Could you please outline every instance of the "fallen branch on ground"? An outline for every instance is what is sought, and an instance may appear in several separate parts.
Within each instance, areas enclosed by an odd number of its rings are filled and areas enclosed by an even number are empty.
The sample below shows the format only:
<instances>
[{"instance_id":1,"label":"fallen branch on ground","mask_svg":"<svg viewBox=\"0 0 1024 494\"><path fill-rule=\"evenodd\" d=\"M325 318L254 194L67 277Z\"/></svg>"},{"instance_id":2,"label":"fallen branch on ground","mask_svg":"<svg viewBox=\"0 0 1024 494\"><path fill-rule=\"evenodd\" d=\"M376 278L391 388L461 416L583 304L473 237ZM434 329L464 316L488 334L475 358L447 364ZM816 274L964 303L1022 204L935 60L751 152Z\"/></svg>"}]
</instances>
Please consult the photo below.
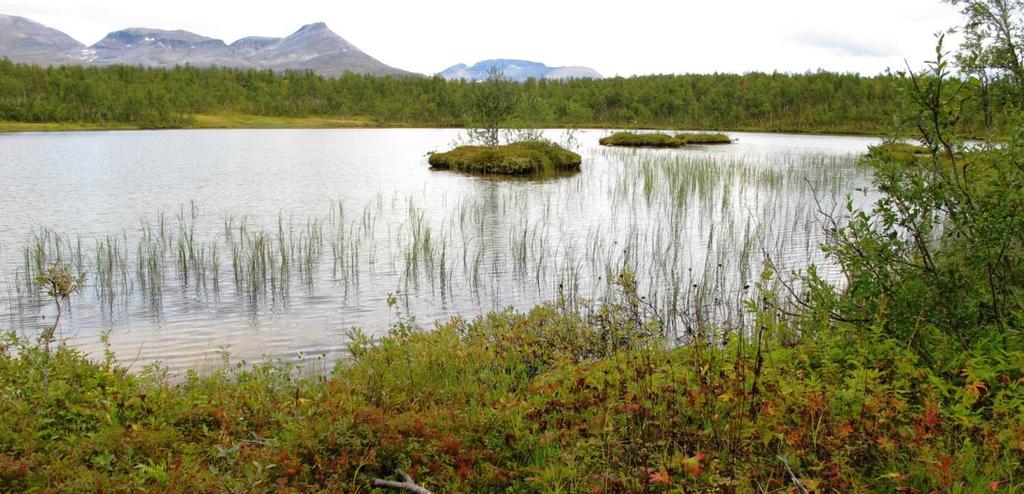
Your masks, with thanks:
<instances>
[{"instance_id":1,"label":"fallen branch on ground","mask_svg":"<svg viewBox=\"0 0 1024 494\"><path fill-rule=\"evenodd\" d=\"M394 489L403 490L417 494L432 494L431 491L417 485L412 478L412 477L402 470L400 469L396 472L405 480L402 482L398 482L377 478L372 479L372 485L375 487L380 487Z\"/></svg>"},{"instance_id":2,"label":"fallen branch on ground","mask_svg":"<svg viewBox=\"0 0 1024 494\"><path fill-rule=\"evenodd\" d=\"M809 494L809 492L799 479L794 473L787 461L783 456L777 454L777 458L781 461L784 466L790 477L792 482L801 494Z\"/></svg>"}]
</instances>

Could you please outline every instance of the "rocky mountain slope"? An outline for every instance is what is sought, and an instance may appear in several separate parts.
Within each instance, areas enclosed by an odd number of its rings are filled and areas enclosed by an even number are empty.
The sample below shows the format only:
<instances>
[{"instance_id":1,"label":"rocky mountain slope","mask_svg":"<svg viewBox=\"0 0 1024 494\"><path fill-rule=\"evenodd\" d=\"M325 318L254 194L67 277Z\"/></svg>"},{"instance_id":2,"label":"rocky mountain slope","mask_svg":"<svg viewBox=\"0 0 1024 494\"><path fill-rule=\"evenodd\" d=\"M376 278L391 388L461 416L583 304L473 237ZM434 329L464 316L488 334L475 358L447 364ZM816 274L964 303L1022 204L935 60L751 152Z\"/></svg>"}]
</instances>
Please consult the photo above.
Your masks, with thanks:
<instances>
[{"instance_id":1,"label":"rocky mountain slope","mask_svg":"<svg viewBox=\"0 0 1024 494\"><path fill-rule=\"evenodd\" d=\"M249 37L235 42L230 46L234 51L259 67L277 70L293 69L300 70L310 70L326 76L337 76L345 72L381 75L410 75L411 73L388 66L368 55L332 31L323 23L315 23L304 26L287 38L267 38Z\"/></svg>"},{"instance_id":2,"label":"rocky mountain slope","mask_svg":"<svg viewBox=\"0 0 1024 494\"><path fill-rule=\"evenodd\" d=\"M0 58L5 57L15 62L47 66L77 63L81 60L84 45L62 32L45 26L25 18L0 14Z\"/></svg>"},{"instance_id":3,"label":"rocky mountain slope","mask_svg":"<svg viewBox=\"0 0 1024 494\"><path fill-rule=\"evenodd\" d=\"M132 28L113 32L86 50L88 57L86 61L98 65L136 65L150 67L171 67L188 64L200 67L216 66L246 68L255 66L231 50L223 41L202 36L186 31L169 31L141 28Z\"/></svg>"},{"instance_id":4,"label":"rocky mountain slope","mask_svg":"<svg viewBox=\"0 0 1024 494\"><path fill-rule=\"evenodd\" d=\"M309 70L332 78L347 72L378 75L412 75L412 73L388 66L362 51L332 31L323 23L308 24L285 38L261 37L245 37L229 45L223 41L180 30L172 31L142 28L132 28L112 32L94 45L87 47L62 32L21 17L0 15L0 57L17 62L48 66L77 64L106 66L123 64L150 67L171 67L187 64L200 67L218 67L284 70Z\"/></svg>"}]
</instances>

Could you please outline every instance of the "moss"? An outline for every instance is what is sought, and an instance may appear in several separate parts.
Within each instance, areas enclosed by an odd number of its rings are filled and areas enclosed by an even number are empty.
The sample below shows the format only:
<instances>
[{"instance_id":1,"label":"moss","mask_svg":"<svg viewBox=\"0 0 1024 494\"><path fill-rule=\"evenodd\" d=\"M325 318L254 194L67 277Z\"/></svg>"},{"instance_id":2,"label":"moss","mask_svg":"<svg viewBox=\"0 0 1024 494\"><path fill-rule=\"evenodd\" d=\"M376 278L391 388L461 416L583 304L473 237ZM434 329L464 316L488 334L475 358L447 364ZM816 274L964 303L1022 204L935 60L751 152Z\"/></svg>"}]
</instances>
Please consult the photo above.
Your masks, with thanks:
<instances>
[{"instance_id":1,"label":"moss","mask_svg":"<svg viewBox=\"0 0 1024 494\"><path fill-rule=\"evenodd\" d=\"M664 133L647 133L617 132L609 136L603 138L599 141L601 145L610 146L635 147L650 147L673 148L685 146L686 142L676 136L672 136Z\"/></svg>"},{"instance_id":2,"label":"moss","mask_svg":"<svg viewBox=\"0 0 1024 494\"><path fill-rule=\"evenodd\" d=\"M519 175L578 170L582 161L581 156L556 144L544 141L528 141L493 147L487 146L461 146L445 153L432 153L427 160L432 168L474 173Z\"/></svg>"},{"instance_id":3,"label":"moss","mask_svg":"<svg viewBox=\"0 0 1024 494\"><path fill-rule=\"evenodd\" d=\"M676 138L681 139L687 144L707 145L714 144L731 144L732 140L727 135L719 133L684 133L682 134L677 134Z\"/></svg>"}]
</instances>

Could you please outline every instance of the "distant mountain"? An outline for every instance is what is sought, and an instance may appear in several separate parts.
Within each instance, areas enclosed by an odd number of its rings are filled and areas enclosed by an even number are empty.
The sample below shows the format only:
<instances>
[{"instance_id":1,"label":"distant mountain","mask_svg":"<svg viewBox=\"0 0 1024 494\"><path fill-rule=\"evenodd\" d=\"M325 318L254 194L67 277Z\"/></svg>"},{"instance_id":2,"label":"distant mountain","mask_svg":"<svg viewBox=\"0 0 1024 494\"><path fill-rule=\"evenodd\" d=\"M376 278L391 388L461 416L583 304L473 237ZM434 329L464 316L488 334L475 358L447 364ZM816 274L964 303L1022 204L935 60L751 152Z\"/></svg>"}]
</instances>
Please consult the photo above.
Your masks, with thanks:
<instances>
[{"instance_id":1,"label":"distant mountain","mask_svg":"<svg viewBox=\"0 0 1024 494\"><path fill-rule=\"evenodd\" d=\"M545 79L565 80L566 79L600 79L604 77L595 70L588 67L578 66L566 66L564 67L559 67L544 75Z\"/></svg>"},{"instance_id":2,"label":"distant mountain","mask_svg":"<svg viewBox=\"0 0 1024 494\"><path fill-rule=\"evenodd\" d=\"M256 66L238 55L221 40L208 38L186 31L169 31L141 28L132 28L110 33L87 50L88 61L97 65L134 65L150 67L171 67L188 64L200 67L215 66L237 68L248 68Z\"/></svg>"},{"instance_id":3,"label":"distant mountain","mask_svg":"<svg viewBox=\"0 0 1024 494\"><path fill-rule=\"evenodd\" d=\"M256 53L276 43L280 42L283 38L269 37L252 36L237 40L229 46L235 53L243 57L250 57Z\"/></svg>"},{"instance_id":4,"label":"distant mountain","mask_svg":"<svg viewBox=\"0 0 1024 494\"><path fill-rule=\"evenodd\" d=\"M5 57L15 62L48 66L81 63L82 51L85 46L64 33L22 17L11 16L0 14L0 58Z\"/></svg>"},{"instance_id":5,"label":"distant mountain","mask_svg":"<svg viewBox=\"0 0 1024 494\"><path fill-rule=\"evenodd\" d=\"M223 41L180 30L172 31L143 28L131 28L113 32L88 48L64 33L21 17L0 15L0 58L8 58L16 62L47 66L56 65L133 65L149 67L172 67L186 64L200 67L263 68L277 70L310 70L321 75L333 77L347 72L378 75L414 75L410 72L388 66L368 55L332 31L323 23L308 24L286 38L246 37L228 45Z\"/></svg>"},{"instance_id":6,"label":"distant mountain","mask_svg":"<svg viewBox=\"0 0 1024 494\"><path fill-rule=\"evenodd\" d=\"M479 62L471 66L459 64L444 70L439 75L448 80L455 80L462 79L470 81L481 81L487 78L489 70L493 67L502 71L509 79L517 81L524 81L530 78L545 79L593 78L598 79L603 77L595 70L585 67L549 67L542 63L523 60L505 59L493 59Z\"/></svg>"},{"instance_id":7,"label":"distant mountain","mask_svg":"<svg viewBox=\"0 0 1024 494\"><path fill-rule=\"evenodd\" d=\"M368 55L332 31L323 23L315 23L304 26L287 38L244 38L230 45L236 53L241 54L260 67L278 70L290 69L309 70L327 76L338 76L345 72L380 75L411 75L412 73L388 66Z\"/></svg>"}]
</instances>

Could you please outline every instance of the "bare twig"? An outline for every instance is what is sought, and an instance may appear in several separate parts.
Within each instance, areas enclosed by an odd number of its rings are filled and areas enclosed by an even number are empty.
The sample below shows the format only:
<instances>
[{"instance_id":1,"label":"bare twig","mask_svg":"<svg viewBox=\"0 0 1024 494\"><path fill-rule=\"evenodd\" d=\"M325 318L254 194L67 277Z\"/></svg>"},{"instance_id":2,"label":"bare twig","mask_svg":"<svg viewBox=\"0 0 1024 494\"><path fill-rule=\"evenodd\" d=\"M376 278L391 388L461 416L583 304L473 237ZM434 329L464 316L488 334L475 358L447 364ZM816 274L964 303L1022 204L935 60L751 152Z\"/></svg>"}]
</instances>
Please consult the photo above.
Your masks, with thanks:
<instances>
[{"instance_id":1,"label":"bare twig","mask_svg":"<svg viewBox=\"0 0 1024 494\"><path fill-rule=\"evenodd\" d=\"M800 482L799 478L795 475L787 461L783 456L777 454L777 458L781 461L790 477L792 482L800 493L805 494L809 494L809 492L804 485Z\"/></svg>"},{"instance_id":2,"label":"bare twig","mask_svg":"<svg viewBox=\"0 0 1024 494\"><path fill-rule=\"evenodd\" d=\"M396 472L403 478L403 482L399 482L376 478L372 479L372 486L407 491L416 494L432 494L431 491L417 485L412 478L412 477L402 470L400 469Z\"/></svg>"}]
</instances>

